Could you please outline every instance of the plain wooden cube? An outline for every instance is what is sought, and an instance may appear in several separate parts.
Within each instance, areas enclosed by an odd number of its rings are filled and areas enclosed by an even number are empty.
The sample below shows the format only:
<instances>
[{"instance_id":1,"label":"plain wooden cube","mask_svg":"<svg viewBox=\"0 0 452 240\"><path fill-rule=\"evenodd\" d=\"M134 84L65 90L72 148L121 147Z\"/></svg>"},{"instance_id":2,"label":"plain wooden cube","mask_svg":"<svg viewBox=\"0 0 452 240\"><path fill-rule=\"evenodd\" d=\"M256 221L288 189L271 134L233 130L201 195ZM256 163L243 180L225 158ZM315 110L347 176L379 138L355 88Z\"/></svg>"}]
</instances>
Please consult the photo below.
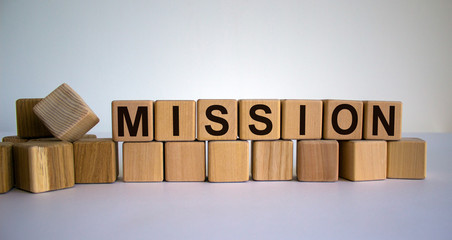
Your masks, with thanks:
<instances>
[{"instance_id":1,"label":"plain wooden cube","mask_svg":"<svg viewBox=\"0 0 452 240\"><path fill-rule=\"evenodd\" d=\"M67 84L62 84L45 98L33 107L34 112L54 136L61 140L73 142L81 138L93 127L99 122L99 118L94 113L78 94Z\"/></svg>"},{"instance_id":2,"label":"plain wooden cube","mask_svg":"<svg viewBox=\"0 0 452 240\"><path fill-rule=\"evenodd\" d=\"M118 174L118 168L117 143L110 139L104 138L100 138L96 139L82 139L73 143L74 147L74 151L75 183L111 183L116 181Z\"/></svg>"},{"instance_id":3,"label":"plain wooden cube","mask_svg":"<svg viewBox=\"0 0 452 240\"><path fill-rule=\"evenodd\" d=\"M191 141L195 140L196 134L195 130L196 126L196 103L192 100L159 100L155 102L155 140L160 141Z\"/></svg>"},{"instance_id":4,"label":"plain wooden cube","mask_svg":"<svg viewBox=\"0 0 452 240\"><path fill-rule=\"evenodd\" d=\"M402 102L394 101L364 101L364 119L363 138L366 139L394 140L400 140L402 135Z\"/></svg>"},{"instance_id":5,"label":"plain wooden cube","mask_svg":"<svg viewBox=\"0 0 452 240\"><path fill-rule=\"evenodd\" d=\"M13 186L14 185L13 172L13 166L12 149L13 143L7 142L1 142L0 145L0 193L5 193L9 191Z\"/></svg>"},{"instance_id":6,"label":"plain wooden cube","mask_svg":"<svg viewBox=\"0 0 452 240\"><path fill-rule=\"evenodd\" d=\"M121 100L112 102L112 125L113 141L152 141L153 139L153 127L153 101L149 100Z\"/></svg>"},{"instance_id":7,"label":"plain wooden cube","mask_svg":"<svg viewBox=\"0 0 452 240\"><path fill-rule=\"evenodd\" d=\"M340 141L339 176L346 179L353 181L380 180L386 179L387 165L387 145L386 141L370 140L353 140L349 141Z\"/></svg>"},{"instance_id":8,"label":"plain wooden cube","mask_svg":"<svg viewBox=\"0 0 452 240\"><path fill-rule=\"evenodd\" d=\"M281 107L280 100L239 100L239 138L243 140L276 140L280 138Z\"/></svg>"},{"instance_id":9,"label":"plain wooden cube","mask_svg":"<svg viewBox=\"0 0 452 240\"><path fill-rule=\"evenodd\" d=\"M298 181L308 181L329 182L338 180L339 168L339 143L335 140L300 140L297 144L297 175Z\"/></svg>"},{"instance_id":10,"label":"plain wooden cube","mask_svg":"<svg viewBox=\"0 0 452 240\"><path fill-rule=\"evenodd\" d=\"M236 140L238 132L238 105L237 100L229 99L202 99L197 101L197 140Z\"/></svg>"},{"instance_id":11,"label":"plain wooden cube","mask_svg":"<svg viewBox=\"0 0 452 240\"><path fill-rule=\"evenodd\" d=\"M126 182L159 182L163 181L164 177L164 167L163 146L163 142L124 142L123 147L123 180Z\"/></svg>"},{"instance_id":12,"label":"plain wooden cube","mask_svg":"<svg viewBox=\"0 0 452 240\"><path fill-rule=\"evenodd\" d=\"M31 99L18 99L16 102L16 113L17 131L17 135L22 138L31 138L44 137L48 137L53 136L47 128L33 111L33 107L40 102L43 98L33 98Z\"/></svg>"},{"instance_id":13,"label":"plain wooden cube","mask_svg":"<svg viewBox=\"0 0 452 240\"><path fill-rule=\"evenodd\" d=\"M254 180L292 180L293 176L293 142L290 140L276 140L272 141L252 141L252 176Z\"/></svg>"},{"instance_id":14,"label":"plain wooden cube","mask_svg":"<svg viewBox=\"0 0 452 240\"><path fill-rule=\"evenodd\" d=\"M20 143L27 142L30 140L28 139L23 138L16 136L5 136L4 138L3 136L2 142Z\"/></svg>"},{"instance_id":15,"label":"plain wooden cube","mask_svg":"<svg viewBox=\"0 0 452 240\"><path fill-rule=\"evenodd\" d=\"M241 141L238 140L234 141L208 141L208 178L209 182L243 182L249 180L249 143L246 141Z\"/></svg>"},{"instance_id":16,"label":"plain wooden cube","mask_svg":"<svg viewBox=\"0 0 452 240\"><path fill-rule=\"evenodd\" d=\"M68 188L74 186L74 162L73 145L68 142L58 141L60 142L52 141L49 142L39 141L34 142L18 143L14 145L13 149L14 155L15 185L17 188L32 192L37 193L60 189Z\"/></svg>"},{"instance_id":17,"label":"plain wooden cube","mask_svg":"<svg viewBox=\"0 0 452 240\"><path fill-rule=\"evenodd\" d=\"M54 137L50 137L48 138L41 138L31 139L28 141L62 141L59 139ZM89 139L96 138L98 137L94 134L86 134L80 139Z\"/></svg>"},{"instance_id":18,"label":"plain wooden cube","mask_svg":"<svg viewBox=\"0 0 452 240\"><path fill-rule=\"evenodd\" d=\"M199 141L195 141L191 142L165 142L165 181L205 181L206 177L206 173L205 142Z\"/></svg>"},{"instance_id":19,"label":"plain wooden cube","mask_svg":"<svg viewBox=\"0 0 452 240\"><path fill-rule=\"evenodd\" d=\"M425 141L421 139L417 138L403 138L398 141L388 141L388 166L387 177L390 178L413 179L424 179L426 176L426 171L427 145Z\"/></svg>"},{"instance_id":20,"label":"plain wooden cube","mask_svg":"<svg viewBox=\"0 0 452 240\"><path fill-rule=\"evenodd\" d=\"M320 100L282 100L281 103L282 111L281 138L290 140L291 139L321 139L322 137L323 102Z\"/></svg>"},{"instance_id":21,"label":"plain wooden cube","mask_svg":"<svg viewBox=\"0 0 452 240\"><path fill-rule=\"evenodd\" d=\"M363 101L341 100L325 100L323 107L324 118L323 119L323 139L348 140L358 140L362 138L363 110Z\"/></svg>"}]
</instances>

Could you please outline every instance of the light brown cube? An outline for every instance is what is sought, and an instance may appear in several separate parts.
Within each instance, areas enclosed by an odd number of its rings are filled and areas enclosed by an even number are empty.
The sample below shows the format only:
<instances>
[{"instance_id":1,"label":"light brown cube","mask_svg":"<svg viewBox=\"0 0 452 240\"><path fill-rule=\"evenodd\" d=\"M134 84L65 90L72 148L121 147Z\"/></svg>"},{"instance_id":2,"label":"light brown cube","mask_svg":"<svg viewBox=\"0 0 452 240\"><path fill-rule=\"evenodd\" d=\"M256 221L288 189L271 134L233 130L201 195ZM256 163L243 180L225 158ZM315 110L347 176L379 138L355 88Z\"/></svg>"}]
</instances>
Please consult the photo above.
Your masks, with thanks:
<instances>
[{"instance_id":1,"label":"light brown cube","mask_svg":"<svg viewBox=\"0 0 452 240\"><path fill-rule=\"evenodd\" d=\"M197 101L197 140L236 140L238 132L238 105L237 100L229 99L202 99Z\"/></svg>"},{"instance_id":2,"label":"light brown cube","mask_svg":"<svg viewBox=\"0 0 452 240\"><path fill-rule=\"evenodd\" d=\"M323 102L320 100L281 100L282 113L282 117L281 138L290 140L291 139L321 139L322 137Z\"/></svg>"},{"instance_id":3,"label":"light brown cube","mask_svg":"<svg viewBox=\"0 0 452 240\"><path fill-rule=\"evenodd\" d=\"M292 180L293 176L293 142L290 140L276 140L272 141L252 141L252 175L254 180Z\"/></svg>"},{"instance_id":4,"label":"light brown cube","mask_svg":"<svg viewBox=\"0 0 452 240\"><path fill-rule=\"evenodd\" d=\"M280 100L239 100L239 138L243 140L276 140L280 138L281 111Z\"/></svg>"},{"instance_id":5,"label":"light brown cube","mask_svg":"<svg viewBox=\"0 0 452 240\"><path fill-rule=\"evenodd\" d=\"M398 141L388 141L388 166L387 177L390 178L413 179L424 179L426 176L426 167L427 149L427 145L425 141L421 139L415 138L403 138Z\"/></svg>"},{"instance_id":6,"label":"light brown cube","mask_svg":"<svg viewBox=\"0 0 452 240\"><path fill-rule=\"evenodd\" d=\"M339 145L337 140L300 140L297 144L297 175L298 181L308 181L329 182L338 180L339 168Z\"/></svg>"},{"instance_id":7,"label":"light brown cube","mask_svg":"<svg viewBox=\"0 0 452 240\"><path fill-rule=\"evenodd\" d=\"M159 100L155 102L155 140L160 141L191 141L195 140L196 116L196 105L195 101L189 100L183 100L179 101L175 100Z\"/></svg>"},{"instance_id":8,"label":"light brown cube","mask_svg":"<svg viewBox=\"0 0 452 240\"><path fill-rule=\"evenodd\" d=\"M123 147L123 180L126 182L159 182L163 181L164 177L164 167L163 146L163 142L124 142Z\"/></svg>"},{"instance_id":9,"label":"light brown cube","mask_svg":"<svg viewBox=\"0 0 452 240\"><path fill-rule=\"evenodd\" d=\"M386 179L387 159L387 145L386 141L370 140L353 140L351 141L344 141L340 142L340 151L339 174L340 177L353 181L379 180Z\"/></svg>"},{"instance_id":10,"label":"light brown cube","mask_svg":"<svg viewBox=\"0 0 452 240\"><path fill-rule=\"evenodd\" d=\"M153 139L153 127L153 101L149 100L121 100L121 101L112 101L112 125L113 141L152 141Z\"/></svg>"},{"instance_id":11,"label":"light brown cube","mask_svg":"<svg viewBox=\"0 0 452 240\"><path fill-rule=\"evenodd\" d=\"M238 140L234 141L208 141L208 178L209 182L243 182L249 180L249 143L246 141L241 141Z\"/></svg>"},{"instance_id":12,"label":"light brown cube","mask_svg":"<svg viewBox=\"0 0 452 240\"><path fill-rule=\"evenodd\" d=\"M363 110L363 101L341 100L324 100L323 111L324 115L323 122L323 139L348 140L358 140L362 138Z\"/></svg>"},{"instance_id":13,"label":"light brown cube","mask_svg":"<svg viewBox=\"0 0 452 240\"><path fill-rule=\"evenodd\" d=\"M30 140L23 138L21 138L17 136L5 136L4 138L3 136L2 142L20 143L24 142L28 142Z\"/></svg>"},{"instance_id":14,"label":"light brown cube","mask_svg":"<svg viewBox=\"0 0 452 240\"><path fill-rule=\"evenodd\" d=\"M398 140L401 139L402 125L402 102L386 101L364 101L364 121L363 138L366 139L394 140Z\"/></svg>"},{"instance_id":15,"label":"light brown cube","mask_svg":"<svg viewBox=\"0 0 452 240\"><path fill-rule=\"evenodd\" d=\"M31 99L18 99L16 102L16 113L17 131L17 135L21 138L31 138L44 137L48 137L52 136L52 135L47 128L33 111L33 107L40 102L43 98L33 98Z\"/></svg>"},{"instance_id":16,"label":"light brown cube","mask_svg":"<svg viewBox=\"0 0 452 240\"><path fill-rule=\"evenodd\" d=\"M1 142L0 145L0 193L5 193L9 191L13 186L14 185L13 172L13 166L12 149L13 143L7 142Z\"/></svg>"},{"instance_id":17,"label":"light brown cube","mask_svg":"<svg viewBox=\"0 0 452 240\"><path fill-rule=\"evenodd\" d=\"M49 138L41 138L31 139L28 141L62 141L57 138L51 137ZM89 139L96 138L98 137L94 134L86 134L80 139Z\"/></svg>"},{"instance_id":18,"label":"light brown cube","mask_svg":"<svg viewBox=\"0 0 452 240\"><path fill-rule=\"evenodd\" d=\"M72 142L81 138L93 127L99 122L99 118L94 113L78 94L67 84L62 84L45 98L35 105L33 109L34 112L54 136L61 140Z\"/></svg>"},{"instance_id":19,"label":"light brown cube","mask_svg":"<svg viewBox=\"0 0 452 240\"><path fill-rule=\"evenodd\" d=\"M199 141L195 141L191 142L165 142L165 181L205 181L206 177L206 173L205 142Z\"/></svg>"}]
</instances>

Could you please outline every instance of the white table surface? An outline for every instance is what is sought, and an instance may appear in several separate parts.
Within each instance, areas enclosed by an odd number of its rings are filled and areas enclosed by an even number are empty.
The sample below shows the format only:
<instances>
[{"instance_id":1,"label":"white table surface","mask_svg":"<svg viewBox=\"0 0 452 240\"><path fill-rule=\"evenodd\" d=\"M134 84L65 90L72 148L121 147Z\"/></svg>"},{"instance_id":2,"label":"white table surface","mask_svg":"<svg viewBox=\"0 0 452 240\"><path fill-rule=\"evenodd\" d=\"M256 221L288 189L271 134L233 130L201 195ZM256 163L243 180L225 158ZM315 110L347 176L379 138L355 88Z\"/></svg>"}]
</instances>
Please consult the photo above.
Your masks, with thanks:
<instances>
[{"instance_id":1,"label":"white table surface","mask_svg":"<svg viewBox=\"0 0 452 240\"><path fill-rule=\"evenodd\" d=\"M420 137L428 141L427 180L398 180L390 179L382 181L352 182L342 180L332 183L312 183L292 181L283 182L205 183L125 183L120 180L113 184L77 184L74 188L38 194L33 194L16 189L0 196L0 239L175 239L332 239L452 239L452 134L404 134Z\"/></svg>"}]
</instances>

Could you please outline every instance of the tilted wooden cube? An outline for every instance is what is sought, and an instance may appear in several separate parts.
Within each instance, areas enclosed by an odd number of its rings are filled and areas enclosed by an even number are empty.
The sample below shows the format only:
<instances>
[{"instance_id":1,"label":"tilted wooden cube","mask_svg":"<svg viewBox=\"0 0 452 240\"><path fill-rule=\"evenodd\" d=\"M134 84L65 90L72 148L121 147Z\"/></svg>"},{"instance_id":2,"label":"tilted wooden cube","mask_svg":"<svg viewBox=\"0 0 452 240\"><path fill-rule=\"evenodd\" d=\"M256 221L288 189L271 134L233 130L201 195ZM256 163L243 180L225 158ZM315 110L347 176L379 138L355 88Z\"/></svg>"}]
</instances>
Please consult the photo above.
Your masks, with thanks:
<instances>
[{"instance_id":1,"label":"tilted wooden cube","mask_svg":"<svg viewBox=\"0 0 452 240\"><path fill-rule=\"evenodd\" d=\"M239 100L239 138L242 140L276 140L280 138L281 110L280 100L259 100Z\"/></svg>"},{"instance_id":2,"label":"tilted wooden cube","mask_svg":"<svg viewBox=\"0 0 452 240\"><path fill-rule=\"evenodd\" d=\"M421 139L417 138L403 138L398 141L388 141L388 166L387 177L390 178L413 179L424 179L426 176L426 169L427 149L427 145L425 141Z\"/></svg>"},{"instance_id":3,"label":"tilted wooden cube","mask_svg":"<svg viewBox=\"0 0 452 240\"><path fill-rule=\"evenodd\" d=\"M237 100L229 99L201 99L197 101L197 140L237 140L238 132L238 105Z\"/></svg>"},{"instance_id":4,"label":"tilted wooden cube","mask_svg":"<svg viewBox=\"0 0 452 240\"><path fill-rule=\"evenodd\" d=\"M153 101L149 100L121 100L112 102L112 125L113 141L152 141L154 138L154 134L153 130L154 126L153 111Z\"/></svg>"},{"instance_id":5,"label":"tilted wooden cube","mask_svg":"<svg viewBox=\"0 0 452 240\"><path fill-rule=\"evenodd\" d=\"M5 193L9 191L13 186L14 185L13 172L13 166L12 149L13 143L7 142L1 142L0 145L0 193Z\"/></svg>"},{"instance_id":6,"label":"tilted wooden cube","mask_svg":"<svg viewBox=\"0 0 452 240\"><path fill-rule=\"evenodd\" d=\"M291 139L321 139L322 137L323 102L320 100L282 100L281 103L282 111L281 138L290 140Z\"/></svg>"},{"instance_id":7,"label":"tilted wooden cube","mask_svg":"<svg viewBox=\"0 0 452 240\"><path fill-rule=\"evenodd\" d=\"M53 136L47 128L33 111L33 107L40 102L43 98L33 98L31 99L18 99L16 102L16 113L17 131L17 135L22 138L29 138L48 137Z\"/></svg>"},{"instance_id":8,"label":"tilted wooden cube","mask_svg":"<svg viewBox=\"0 0 452 240\"><path fill-rule=\"evenodd\" d=\"M290 140L276 140L272 141L252 141L252 176L254 180L292 180L293 176L293 142Z\"/></svg>"},{"instance_id":9,"label":"tilted wooden cube","mask_svg":"<svg viewBox=\"0 0 452 240\"><path fill-rule=\"evenodd\" d=\"M205 142L201 141L195 141L191 142L165 142L165 181L205 181L206 177L206 169Z\"/></svg>"},{"instance_id":10,"label":"tilted wooden cube","mask_svg":"<svg viewBox=\"0 0 452 240\"><path fill-rule=\"evenodd\" d=\"M208 178L209 182L243 182L249 180L249 143L246 141L208 141Z\"/></svg>"},{"instance_id":11,"label":"tilted wooden cube","mask_svg":"<svg viewBox=\"0 0 452 240\"><path fill-rule=\"evenodd\" d=\"M62 141L59 139L54 137L50 137L48 138L41 138L31 139L28 141ZM91 139L96 138L98 137L94 134L86 134L80 139Z\"/></svg>"},{"instance_id":12,"label":"tilted wooden cube","mask_svg":"<svg viewBox=\"0 0 452 240\"><path fill-rule=\"evenodd\" d=\"M62 84L60 86L34 106L33 111L39 118L54 136L61 140L73 142L79 139L100 121L99 119L78 94L67 84Z\"/></svg>"},{"instance_id":13,"label":"tilted wooden cube","mask_svg":"<svg viewBox=\"0 0 452 240\"><path fill-rule=\"evenodd\" d=\"M341 100L325 100L323 107L324 118L323 119L323 139L344 140L358 140L362 138L363 110L363 101Z\"/></svg>"},{"instance_id":14,"label":"tilted wooden cube","mask_svg":"<svg viewBox=\"0 0 452 240\"><path fill-rule=\"evenodd\" d=\"M192 100L159 100L154 103L155 111L155 140L160 141L191 141L195 140L196 134L196 103Z\"/></svg>"},{"instance_id":15,"label":"tilted wooden cube","mask_svg":"<svg viewBox=\"0 0 452 240\"><path fill-rule=\"evenodd\" d=\"M398 140L401 139L402 125L402 102L390 101L364 101L364 119L363 138L366 139L394 140Z\"/></svg>"},{"instance_id":16,"label":"tilted wooden cube","mask_svg":"<svg viewBox=\"0 0 452 240\"><path fill-rule=\"evenodd\" d=\"M337 181L339 172L339 145L337 140L300 140L297 144L297 177L299 181L318 181L320 182Z\"/></svg>"},{"instance_id":17,"label":"tilted wooden cube","mask_svg":"<svg viewBox=\"0 0 452 240\"><path fill-rule=\"evenodd\" d=\"M163 142L123 142L123 180L126 182L156 182L163 181L164 177L164 165Z\"/></svg>"},{"instance_id":18,"label":"tilted wooden cube","mask_svg":"<svg viewBox=\"0 0 452 240\"><path fill-rule=\"evenodd\" d=\"M3 136L2 142L20 143L24 142L28 142L29 140L30 139L21 138L17 136L5 136L4 138Z\"/></svg>"}]
</instances>

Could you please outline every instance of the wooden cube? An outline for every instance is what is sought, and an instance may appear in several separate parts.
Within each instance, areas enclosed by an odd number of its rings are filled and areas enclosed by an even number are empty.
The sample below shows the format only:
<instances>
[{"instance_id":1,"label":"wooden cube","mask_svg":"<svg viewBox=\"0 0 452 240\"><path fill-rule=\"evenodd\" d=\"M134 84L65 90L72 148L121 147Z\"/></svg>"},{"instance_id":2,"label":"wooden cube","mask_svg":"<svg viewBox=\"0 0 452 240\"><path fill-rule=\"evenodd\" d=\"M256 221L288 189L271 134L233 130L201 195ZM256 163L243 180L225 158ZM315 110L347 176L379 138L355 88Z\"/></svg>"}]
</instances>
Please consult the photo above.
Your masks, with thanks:
<instances>
[{"instance_id":1,"label":"wooden cube","mask_svg":"<svg viewBox=\"0 0 452 240\"><path fill-rule=\"evenodd\" d=\"M276 140L280 138L280 129L281 111L280 100L239 100L239 138L243 140Z\"/></svg>"},{"instance_id":2,"label":"wooden cube","mask_svg":"<svg viewBox=\"0 0 452 240\"><path fill-rule=\"evenodd\" d=\"M31 139L28 141L62 141L57 138L51 137L49 138L41 138ZM89 139L96 138L98 137L94 134L86 134L80 139Z\"/></svg>"},{"instance_id":3,"label":"wooden cube","mask_svg":"<svg viewBox=\"0 0 452 240\"><path fill-rule=\"evenodd\" d=\"M364 101L364 118L363 139L397 140L401 139L402 125L402 102L378 101Z\"/></svg>"},{"instance_id":4,"label":"wooden cube","mask_svg":"<svg viewBox=\"0 0 452 240\"><path fill-rule=\"evenodd\" d=\"M49 142L39 141L34 142L18 143L14 145L13 150L14 154L15 184L16 187L30 192L37 193L66 188L74 186L74 162L73 145L68 142L57 142L53 141Z\"/></svg>"},{"instance_id":5,"label":"wooden cube","mask_svg":"<svg viewBox=\"0 0 452 240\"><path fill-rule=\"evenodd\" d=\"M181 101L159 100L155 102L155 140L160 141L191 141L195 140L196 114L196 102L191 100Z\"/></svg>"},{"instance_id":6,"label":"wooden cube","mask_svg":"<svg viewBox=\"0 0 452 240\"><path fill-rule=\"evenodd\" d=\"M209 182L243 182L249 180L249 143L246 141L241 141L238 140L234 141L208 141L208 178Z\"/></svg>"},{"instance_id":7,"label":"wooden cube","mask_svg":"<svg viewBox=\"0 0 452 240\"><path fill-rule=\"evenodd\" d=\"M35 105L33 109L34 112L55 137L61 140L73 142L81 138L93 127L100 121L94 113L78 94L67 84L62 84L45 98Z\"/></svg>"},{"instance_id":8,"label":"wooden cube","mask_svg":"<svg viewBox=\"0 0 452 240\"><path fill-rule=\"evenodd\" d=\"M29 141L29 139L21 138L17 136L5 136L4 138L3 136L2 142L3 142L20 143Z\"/></svg>"},{"instance_id":9,"label":"wooden cube","mask_svg":"<svg viewBox=\"0 0 452 240\"><path fill-rule=\"evenodd\" d=\"M281 100L282 114L282 118L281 135L282 139L322 139L322 122L323 116L322 112L323 106L323 102L320 100Z\"/></svg>"},{"instance_id":10,"label":"wooden cube","mask_svg":"<svg viewBox=\"0 0 452 240\"><path fill-rule=\"evenodd\" d=\"M124 142L123 147L123 180L126 182L159 182L163 181L164 177L164 167L163 146L163 142Z\"/></svg>"},{"instance_id":11,"label":"wooden cube","mask_svg":"<svg viewBox=\"0 0 452 240\"><path fill-rule=\"evenodd\" d=\"M199 141L192 142L165 142L165 181L205 181L206 177L206 173L205 142Z\"/></svg>"},{"instance_id":12,"label":"wooden cube","mask_svg":"<svg viewBox=\"0 0 452 240\"><path fill-rule=\"evenodd\" d=\"M298 181L313 181L324 182L337 181L339 172L339 145L337 140L300 140L297 144L297 175Z\"/></svg>"},{"instance_id":13,"label":"wooden cube","mask_svg":"<svg viewBox=\"0 0 452 240\"><path fill-rule=\"evenodd\" d=\"M12 149L13 143L7 142L1 142L0 145L0 193L5 193L9 191L13 186L14 185L13 174L13 166Z\"/></svg>"},{"instance_id":14,"label":"wooden cube","mask_svg":"<svg viewBox=\"0 0 452 240\"><path fill-rule=\"evenodd\" d=\"M123 100L124 101L112 101L112 126L113 140L116 141L153 141L153 101L147 100L131 100L127 101Z\"/></svg>"},{"instance_id":15,"label":"wooden cube","mask_svg":"<svg viewBox=\"0 0 452 240\"><path fill-rule=\"evenodd\" d=\"M357 140L362 138L363 109L363 101L341 100L324 100L323 111L324 115L323 122L323 139L348 140Z\"/></svg>"},{"instance_id":16,"label":"wooden cube","mask_svg":"<svg viewBox=\"0 0 452 240\"><path fill-rule=\"evenodd\" d=\"M220 100L208 99L202 99L197 101L197 140L236 140L238 132L238 109L237 100L227 99Z\"/></svg>"},{"instance_id":17,"label":"wooden cube","mask_svg":"<svg viewBox=\"0 0 452 240\"><path fill-rule=\"evenodd\" d=\"M33 107L40 102L43 98L35 98L31 99L18 99L16 102L16 113L17 131L17 135L22 138L50 137L52 135L47 128L33 111Z\"/></svg>"},{"instance_id":18,"label":"wooden cube","mask_svg":"<svg viewBox=\"0 0 452 240\"><path fill-rule=\"evenodd\" d=\"M118 175L118 170L117 143L110 139L82 139L73 143L74 147L74 156L75 178L75 183L110 183L115 182Z\"/></svg>"},{"instance_id":19,"label":"wooden cube","mask_svg":"<svg viewBox=\"0 0 452 240\"><path fill-rule=\"evenodd\" d=\"M424 179L426 176L426 158L427 146L425 141L421 139L415 138L403 138L398 141L388 141L388 166L387 177L390 178L415 179Z\"/></svg>"},{"instance_id":20,"label":"wooden cube","mask_svg":"<svg viewBox=\"0 0 452 240\"><path fill-rule=\"evenodd\" d=\"M340 142L340 147L339 176L346 179L353 181L378 180L386 179L387 159L387 145L386 141L370 140L353 140L351 141L344 141Z\"/></svg>"},{"instance_id":21,"label":"wooden cube","mask_svg":"<svg viewBox=\"0 0 452 240\"><path fill-rule=\"evenodd\" d=\"M293 142L290 140L277 140L273 141L252 141L252 175L254 180L292 180L293 176Z\"/></svg>"}]
</instances>

